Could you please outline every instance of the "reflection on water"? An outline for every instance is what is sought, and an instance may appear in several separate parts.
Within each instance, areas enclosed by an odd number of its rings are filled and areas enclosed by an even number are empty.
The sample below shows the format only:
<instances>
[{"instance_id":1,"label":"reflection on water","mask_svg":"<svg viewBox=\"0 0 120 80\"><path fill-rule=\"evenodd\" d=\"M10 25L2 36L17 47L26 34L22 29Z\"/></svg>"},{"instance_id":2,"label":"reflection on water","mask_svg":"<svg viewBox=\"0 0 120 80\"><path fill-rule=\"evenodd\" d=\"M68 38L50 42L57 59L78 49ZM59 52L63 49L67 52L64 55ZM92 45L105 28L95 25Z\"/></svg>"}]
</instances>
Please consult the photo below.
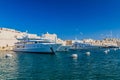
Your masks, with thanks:
<instances>
[{"instance_id":1,"label":"reflection on water","mask_svg":"<svg viewBox=\"0 0 120 80\"><path fill-rule=\"evenodd\" d=\"M107 54L104 53L104 50L100 49L102 50L87 50L91 52L91 55L89 56L88 57L85 53L88 51L79 50L81 51L62 52L60 54L60 52L55 55L38 54L24 53L6 52L0 52L0 79L6 80L7 79L15 79L19 80L23 79L34 80L36 79L41 80L41 79L46 80L117 80L115 79L119 80L120 78L120 50L115 51L113 50L109 50L111 51ZM71 58L71 54L78 54L78 59L75 59ZM5 55L8 54L8 53L13 55L13 57L10 57L6 58Z\"/></svg>"},{"instance_id":2,"label":"reflection on water","mask_svg":"<svg viewBox=\"0 0 120 80\"><path fill-rule=\"evenodd\" d=\"M16 54L13 54L13 52L0 52L0 78L1 80L4 79L2 80L9 79L13 78L12 79L14 78L15 80L15 76L14 76L17 72L18 68L17 70L18 66L17 68L17 62L18 64ZM7 56L5 55L9 53L13 55L13 57L12 58L8 57L9 58L4 57Z\"/></svg>"}]
</instances>

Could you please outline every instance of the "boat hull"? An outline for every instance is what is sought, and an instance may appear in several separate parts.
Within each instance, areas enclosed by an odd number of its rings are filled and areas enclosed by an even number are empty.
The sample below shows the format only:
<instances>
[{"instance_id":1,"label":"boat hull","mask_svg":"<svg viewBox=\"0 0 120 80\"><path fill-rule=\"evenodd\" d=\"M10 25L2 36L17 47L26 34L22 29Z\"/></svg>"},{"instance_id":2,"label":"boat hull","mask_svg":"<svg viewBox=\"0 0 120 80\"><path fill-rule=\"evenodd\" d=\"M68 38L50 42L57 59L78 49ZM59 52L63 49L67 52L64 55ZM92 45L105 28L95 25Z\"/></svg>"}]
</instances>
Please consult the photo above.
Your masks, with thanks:
<instances>
[{"instance_id":1,"label":"boat hull","mask_svg":"<svg viewBox=\"0 0 120 80\"><path fill-rule=\"evenodd\" d=\"M45 53L50 54L48 53L53 54L57 51L56 50L60 47L60 44L23 44L19 46L23 46L25 47L17 48L18 47L14 48L15 53L16 52L22 52L35 53L43 53L47 54ZM17 44L16 46L18 46Z\"/></svg>"}]
</instances>

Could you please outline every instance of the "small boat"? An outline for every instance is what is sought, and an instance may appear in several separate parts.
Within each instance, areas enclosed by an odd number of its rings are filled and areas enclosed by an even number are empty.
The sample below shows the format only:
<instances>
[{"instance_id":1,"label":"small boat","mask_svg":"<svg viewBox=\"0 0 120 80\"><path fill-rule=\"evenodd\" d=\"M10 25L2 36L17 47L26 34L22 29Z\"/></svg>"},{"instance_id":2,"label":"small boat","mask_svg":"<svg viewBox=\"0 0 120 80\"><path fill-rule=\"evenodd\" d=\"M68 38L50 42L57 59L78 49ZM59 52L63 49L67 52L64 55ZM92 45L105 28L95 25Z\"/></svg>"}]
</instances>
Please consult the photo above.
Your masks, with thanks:
<instances>
[{"instance_id":1,"label":"small boat","mask_svg":"<svg viewBox=\"0 0 120 80\"><path fill-rule=\"evenodd\" d=\"M95 46L87 43L76 42L74 43L73 44L70 48L70 50L75 50L88 49L95 49L99 48L99 46Z\"/></svg>"}]
</instances>

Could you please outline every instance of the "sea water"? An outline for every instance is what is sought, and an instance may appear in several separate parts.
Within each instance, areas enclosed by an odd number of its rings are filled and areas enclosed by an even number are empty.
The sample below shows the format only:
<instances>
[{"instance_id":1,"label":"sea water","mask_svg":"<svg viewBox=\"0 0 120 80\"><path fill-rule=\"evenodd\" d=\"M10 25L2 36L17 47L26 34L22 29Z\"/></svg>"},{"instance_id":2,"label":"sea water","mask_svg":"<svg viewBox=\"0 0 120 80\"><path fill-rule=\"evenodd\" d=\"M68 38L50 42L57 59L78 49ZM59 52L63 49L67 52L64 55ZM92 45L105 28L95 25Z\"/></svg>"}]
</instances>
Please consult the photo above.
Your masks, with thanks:
<instances>
[{"instance_id":1,"label":"sea water","mask_svg":"<svg viewBox=\"0 0 120 80\"><path fill-rule=\"evenodd\" d=\"M98 50L81 50L77 51L61 52L57 52L56 55L44 54L27 53L23 53L7 52L0 52L0 80L120 80L120 50L109 49L111 50L107 53L108 54L104 53L105 49L96 49ZM78 55L77 59L72 58L71 56L72 54L76 54ZM14 56L10 57L5 57L6 54L11 54ZM85 53L89 51L90 53L90 55L88 57Z\"/></svg>"}]
</instances>

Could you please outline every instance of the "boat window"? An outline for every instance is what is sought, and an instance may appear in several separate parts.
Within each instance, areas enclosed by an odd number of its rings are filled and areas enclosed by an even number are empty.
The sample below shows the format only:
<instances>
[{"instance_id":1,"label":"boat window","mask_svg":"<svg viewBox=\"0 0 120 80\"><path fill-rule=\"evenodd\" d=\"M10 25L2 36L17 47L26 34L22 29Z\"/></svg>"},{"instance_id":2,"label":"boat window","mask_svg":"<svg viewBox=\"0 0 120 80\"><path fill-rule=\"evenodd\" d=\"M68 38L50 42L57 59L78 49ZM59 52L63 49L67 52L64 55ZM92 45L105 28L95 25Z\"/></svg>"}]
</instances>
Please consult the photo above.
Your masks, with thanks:
<instances>
[{"instance_id":1,"label":"boat window","mask_svg":"<svg viewBox=\"0 0 120 80\"><path fill-rule=\"evenodd\" d=\"M17 48L20 48L20 46L17 46Z\"/></svg>"},{"instance_id":2,"label":"boat window","mask_svg":"<svg viewBox=\"0 0 120 80\"><path fill-rule=\"evenodd\" d=\"M33 44L33 42L25 42L28 44Z\"/></svg>"},{"instance_id":3,"label":"boat window","mask_svg":"<svg viewBox=\"0 0 120 80\"><path fill-rule=\"evenodd\" d=\"M35 43L37 43L36 40Z\"/></svg>"}]
</instances>

